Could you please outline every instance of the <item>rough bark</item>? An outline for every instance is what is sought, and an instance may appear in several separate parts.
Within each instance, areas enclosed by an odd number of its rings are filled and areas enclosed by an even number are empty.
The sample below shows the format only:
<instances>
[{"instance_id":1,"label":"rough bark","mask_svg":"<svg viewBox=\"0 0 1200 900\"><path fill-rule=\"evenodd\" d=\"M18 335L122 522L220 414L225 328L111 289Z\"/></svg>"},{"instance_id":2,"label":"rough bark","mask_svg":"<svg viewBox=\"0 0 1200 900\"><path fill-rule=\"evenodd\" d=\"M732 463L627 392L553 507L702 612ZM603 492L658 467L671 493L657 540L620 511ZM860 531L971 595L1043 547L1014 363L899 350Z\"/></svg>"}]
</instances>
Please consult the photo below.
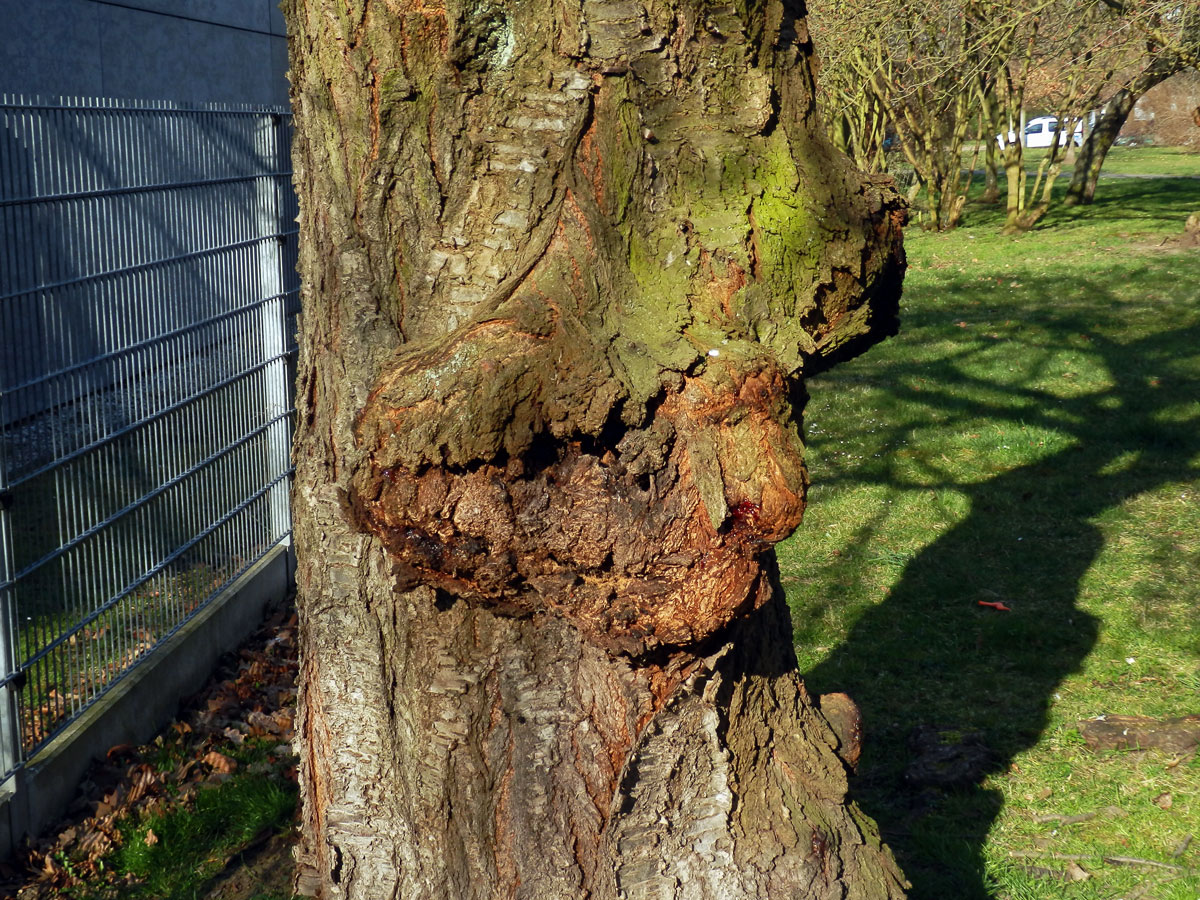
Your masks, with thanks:
<instances>
[{"instance_id":1,"label":"rough bark","mask_svg":"<svg viewBox=\"0 0 1200 900\"><path fill-rule=\"evenodd\" d=\"M807 482L797 421L804 397L801 378L894 331L902 266L900 207L890 190L850 171L814 122L809 43L798 3L721 5L690 0L533 0L442 4L436 0L288 0L304 284L294 505L301 629L301 891L328 898L900 897L902 879L871 823L848 801L839 739L800 684L770 547L799 524Z\"/></svg>"}]
</instances>

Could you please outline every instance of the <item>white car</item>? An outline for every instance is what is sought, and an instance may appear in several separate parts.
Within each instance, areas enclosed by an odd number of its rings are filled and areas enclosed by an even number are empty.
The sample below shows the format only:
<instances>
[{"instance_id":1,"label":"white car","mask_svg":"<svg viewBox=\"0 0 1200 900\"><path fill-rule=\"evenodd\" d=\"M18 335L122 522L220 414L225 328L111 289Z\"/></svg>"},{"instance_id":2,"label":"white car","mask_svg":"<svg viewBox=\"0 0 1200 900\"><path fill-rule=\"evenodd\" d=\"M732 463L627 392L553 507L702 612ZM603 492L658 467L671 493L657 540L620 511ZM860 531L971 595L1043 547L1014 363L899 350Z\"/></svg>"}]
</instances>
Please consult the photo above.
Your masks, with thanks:
<instances>
[{"instance_id":1,"label":"white car","mask_svg":"<svg viewBox=\"0 0 1200 900\"><path fill-rule=\"evenodd\" d=\"M1043 148L1050 147L1057 133L1060 146L1066 145L1071 138L1077 146L1082 144L1082 120L1078 123L1074 133L1070 139L1065 132L1059 132L1057 117L1052 116L1045 116L1032 119L1026 125L1022 138L1023 144L1030 148ZM1001 134L996 136L996 141L1002 149L1008 144L1016 142L1017 138L1015 131L1009 131L1007 135Z\"/></svg>"}]
</instances>

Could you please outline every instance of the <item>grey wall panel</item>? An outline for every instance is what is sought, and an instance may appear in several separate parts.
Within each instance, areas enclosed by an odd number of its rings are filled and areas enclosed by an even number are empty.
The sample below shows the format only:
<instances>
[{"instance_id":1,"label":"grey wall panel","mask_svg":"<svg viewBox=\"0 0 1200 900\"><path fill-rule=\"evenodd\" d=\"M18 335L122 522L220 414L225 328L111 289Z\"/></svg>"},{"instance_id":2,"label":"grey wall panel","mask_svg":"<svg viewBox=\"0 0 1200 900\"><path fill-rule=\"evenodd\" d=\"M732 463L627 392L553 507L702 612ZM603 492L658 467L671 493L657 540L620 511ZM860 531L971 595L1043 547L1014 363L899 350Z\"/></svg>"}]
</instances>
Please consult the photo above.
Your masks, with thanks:
<instances>
[{"instance_id":1,"label":"grey wall panel","mask_svg":"<svg viewBox=\"0 0 1200 900\"><path fill-rule=\"evenodd\" d=\"M277 3L270 0L265 0L268 6L269 13L270 29L273 34L282 36L286 36L286 26L282 11Z\"/></svg>"},{"instance_id":2,"label":"grey wall panel","mask_svg":"<svg viewBox=\"0 0 1200 900\"><path fill-rule=\"evenodd\" d=\"M232 31L199 25L192 28L189 35L191 43L189 58L195 84L204 85L213 98L219 100L237 98L242 102L261 104L286 103L286 83L281 73L275 78L270 77L273 63L272 44L280 43L278 39L265 35L241 31ZM278 90L285 92L281 101Z\"/></svg>"},{"instance_id":3,"label":"grey wall panel","mask_svg":"<svg viewBox=\"0 0 1200 900\"><path fill-rule=\"evenodd\" d=\"M281 16L273 0L35 0L0 0L0 91L33 95L95 96L202 103L211 102L274 104L287 103L286 46Z\"/></svg>"},{"instance_id":4,"label":"grey wall panel","mask_svg":"<svg viewBox=\"0 0 1200 900\"><path fill-rule=\"evenodd\" d=\"M289 83L287 79L287 73L289 69L288 48L285 41L272 41L272 73L278 72L283 74L281 78L271 80L271 89L276 91L270 103L286 106L290 104L289 92Z\"/></svg>"},{"instance_id":5,"label":"grey wall panel","mask_svg":"<svg viewBox=\"0 0 1200 900\"><path fill-rule=\"evenodd\" d=\"M91 0L91 2L106 3L221 25L266 32L270 31L268 4L262 0Z\"/></svg>"},{"instance_id":6,"label":"grey wall panel","mask_svg":"<svg viewBox=\"0 0 1200 900\"><path fill-rule=\"evenodd\" d=\"M116 7L100 6L100 43L104 69L102 96L121 98L168 99L184 102L200 102L199 92L207 92L208 86L199 83L193 68L192 52L189 43L198 29L210 29L215 26L194 25L179 19ZM213 101L229 97L211 97Z\"/></svg>"},{"instance_id":7,"label":"grey wall panel","mask_svg":"<svg viewBox=\"0 0 1200 900\"><path fill-rule=\"evenodd\" d=\"M99 18L101 7L83 0L39 0L35 4L23 0L0 0L0 91L45 95L99 93L102 77L101 56L99 42Z\"/></svg>"}]
</instances>

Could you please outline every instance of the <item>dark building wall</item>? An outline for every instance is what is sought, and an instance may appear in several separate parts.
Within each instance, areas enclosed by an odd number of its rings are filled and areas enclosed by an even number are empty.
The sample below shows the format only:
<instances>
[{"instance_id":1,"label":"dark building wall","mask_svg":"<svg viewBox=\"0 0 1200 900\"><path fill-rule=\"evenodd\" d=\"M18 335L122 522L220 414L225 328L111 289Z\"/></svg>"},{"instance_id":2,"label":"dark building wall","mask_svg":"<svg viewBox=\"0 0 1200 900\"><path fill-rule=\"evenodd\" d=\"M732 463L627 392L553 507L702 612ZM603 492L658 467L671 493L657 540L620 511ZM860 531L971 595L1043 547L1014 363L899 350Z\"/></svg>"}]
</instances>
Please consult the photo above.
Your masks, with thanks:
<instances>
[{"instance_id":1,"label":"dark building wall","mask_svg":"<svg viewBox=\"0 0 1200 900\"><path fill-rule=\"evenodd\" d=\"M0 0L0 91L28 94L152 99L194 103L217 102L263 104L287 104L287 53L284 24L276 0Z\"/></svg>"}]
</instances>

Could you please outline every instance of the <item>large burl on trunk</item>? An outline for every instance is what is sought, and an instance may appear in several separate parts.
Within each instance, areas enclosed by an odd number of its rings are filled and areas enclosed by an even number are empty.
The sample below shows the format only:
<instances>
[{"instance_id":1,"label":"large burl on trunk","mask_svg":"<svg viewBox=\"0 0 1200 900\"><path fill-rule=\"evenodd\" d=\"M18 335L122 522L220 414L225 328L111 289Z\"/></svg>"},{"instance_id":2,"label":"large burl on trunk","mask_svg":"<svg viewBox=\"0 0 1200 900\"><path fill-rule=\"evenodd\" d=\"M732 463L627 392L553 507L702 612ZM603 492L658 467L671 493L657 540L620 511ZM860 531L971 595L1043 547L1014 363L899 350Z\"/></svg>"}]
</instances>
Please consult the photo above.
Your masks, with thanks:
<instances>
[{"instance_id":1,"label":"large burl on trunk","mask_svg":"<svg viewBox=\"0 0 1200 900\"><path fill-rule=\"evenodd\" d=\"M812 52L799 3L683 0L288 0L304 284L294 502L302 644L300 739L303 807L299 888L329 898L898 898L904 882L870 822L848 801L838 739L799 681L771 547L799 524L807 485L797 421L805 396L801 378L894 331L902 268L900 205L889 187L866 180L828 147L813 112Z\"/></svg>"}]
</instances>

